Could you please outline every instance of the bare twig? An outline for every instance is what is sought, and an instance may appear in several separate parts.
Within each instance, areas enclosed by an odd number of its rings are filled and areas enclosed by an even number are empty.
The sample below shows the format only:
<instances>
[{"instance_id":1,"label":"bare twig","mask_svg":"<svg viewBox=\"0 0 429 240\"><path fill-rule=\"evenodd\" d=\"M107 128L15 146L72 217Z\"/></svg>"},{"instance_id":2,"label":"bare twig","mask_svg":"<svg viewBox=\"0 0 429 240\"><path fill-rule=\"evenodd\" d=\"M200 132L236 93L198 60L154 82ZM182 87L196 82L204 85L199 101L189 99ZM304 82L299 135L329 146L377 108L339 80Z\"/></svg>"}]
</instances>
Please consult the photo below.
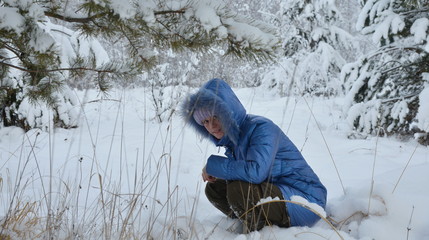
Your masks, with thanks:
<instances>
[{"instance_id":1,"label":"bare twig","mask_svg":"<svg viewBox=\"0 0 429 240\"><path fill-rule=\"evenodd\" d=\"M17 181L15 184L15 188L10 203L9 208L4 219L5 219L2 225L1 224L0 236L2 235L4 230L7 226L8 225L8 221L12 213L12 209L16 199L15 199L21 186L21 182L24 177L25 170L30 160L30 157L32 154L29 154L23 166L22 170L20 174L17 174ZM35 137L34 142L31 146L31 150L30 148L31 153L33 153L40 132L38 132ZM24 146L23 148L25 140L23 139L21 151L21 155L22 157ZM19 170L19 165L18 167L18 172Z\"/></svg>"},{"instance_id":2,"label":"bare twig","mask_svg":"<svg viewBox=\"0 0 429 240\"><path fill-rule=\"evenodd\" d=\"M417 142L412 154L411 155L406 165L401 173L400 177L398 179L397 183L395 185L394 189L392 190L392 194L394 193L404 173L406 169L407 169L410 162L414 155L417 150L417 149L420 144L420 143ZM429 130L429 123L425 131L426 132L428 132Z\"/></svg>"},{"instance_id":3,"label":"bare twig","mask_svg":"<svg viewBox=\"0 0 429 240\"><path fill-rule=\"evenodd\" d=\"M413 151L401 173L392 191L392 195L394 193L397 187L403 176L403 175L408 167L413 157L416 152L418 147L421 144L417 143L416 144L416 145Z\"/></svg>"},{"instance_id":4,"label":"bare twig","mask_svg":"<svg viewBox=\"0 0 429 240\"><path fill-rule=\"evenodd\" d=\"M374 187L374 183L375 167L377 156L378 142L380 134L381 127L379 127L377 133L376 143L374 153L374 157L372 170L371 183L370 191L368 203L368 214L370 213L370 209L372 196Z\"/></svg>"},{"instance_id":5,"label":"bare twig","mask_svg":"<svg viewBox=\"0 0 429 240\"><path fill-rule=\"evenodd\" d=\"M411 223L414 211L414 207L415 208L413 205L412 209L409 222L407 228L407 237L406 239L408 240L409 238L409 234L411 230Z\"/></svg>"}]
</instances>

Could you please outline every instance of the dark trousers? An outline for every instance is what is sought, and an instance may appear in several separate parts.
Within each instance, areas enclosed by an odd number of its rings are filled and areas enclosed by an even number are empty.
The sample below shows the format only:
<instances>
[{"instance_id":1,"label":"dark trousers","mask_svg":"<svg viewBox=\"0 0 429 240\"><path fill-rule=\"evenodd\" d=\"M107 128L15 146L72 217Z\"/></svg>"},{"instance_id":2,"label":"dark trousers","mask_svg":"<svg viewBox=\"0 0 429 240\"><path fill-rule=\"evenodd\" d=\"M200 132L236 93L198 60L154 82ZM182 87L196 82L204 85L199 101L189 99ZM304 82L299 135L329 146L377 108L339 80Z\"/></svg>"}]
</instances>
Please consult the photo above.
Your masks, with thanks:
<instances>
[{"instance_id":1,"label":"dark trousers","mask_svg":"<svg viewBox=\"0 0 429 240\"><path fill-rule=\"evenodd\" d=\"M267 225L276 225L280 227L290 227L290 222L288 215L285 202L275 202L262 204L261 206L255 207L260 200L269 197L273 198L277 197L281 200L284 200L281 192L279 188L271 183L265 182L258 184L253 184L241 181L227 181L218 179L214 182L208 182L205 189L205 193L209 201L217 208L229 217L234 218L239 218L244 224L245 231L249 232L258 230Z\"/></svg>"}]
</instances>

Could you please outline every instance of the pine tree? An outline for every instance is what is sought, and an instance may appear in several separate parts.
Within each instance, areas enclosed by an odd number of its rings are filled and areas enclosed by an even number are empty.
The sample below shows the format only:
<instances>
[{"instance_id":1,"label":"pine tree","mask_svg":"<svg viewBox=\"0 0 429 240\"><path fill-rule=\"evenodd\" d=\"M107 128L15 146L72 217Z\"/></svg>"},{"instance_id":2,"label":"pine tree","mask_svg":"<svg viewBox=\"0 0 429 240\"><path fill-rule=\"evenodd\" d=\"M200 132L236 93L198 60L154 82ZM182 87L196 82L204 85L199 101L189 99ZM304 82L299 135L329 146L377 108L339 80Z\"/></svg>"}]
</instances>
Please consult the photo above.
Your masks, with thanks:
<instances>
[{"instance_id":1,"label":"pine tree","mask_svg":"<svg viewBox=\"0 0 429 240\"><path fill-rule=\"evenodd\" d=\"M390 0L392 1L368 0L361 2L364 4L357 23L357 27L363 34L372 35L374 42L378 43L378 49L366 55L356 62L350 64L343 69L343 74L346 84L350 90L347 97L349 102L346 107L349 121L357 131L367 134L375 133L388 134L398 134L406 136L418 132L427 131L429 126L423 126L423 122L418 120L417 116L421 108L420 95L425 87L425 76L429 71L429 2L416 0L408 1Z\"/></svg>"},{"instance_id":2,"label":"pine tree","mask_svg":"<svg viewBox=\"0 0 429 240\"><path fill-rule=\"evenodd\" d=\"M71 2L64 0L41 1L13 0L0 0L0 19L7 19L0 24L0 99L1 125L6 126L18 126L27 130L35 127L44 128L53 123L61 127L76 127L77 115L75 109L76 102L67 84L72 79L89 79L102 91L108 89L112 81L134 78L157 64L155 51L190 49L201 51L217 46L224 46L228 53L252 59L260 59L269 58L277 43L273 28L261 22L233 13L220 3L206 0L192 1L176 1L174 5L169 1L132 1L110 0ZM120 59L106 61L108 53L99 42L118 43L126 50Z\"/></svg>"},{"instance_id":3,"label":"pine tree","mask_svg":"<svg viewBox=\"0 0 429 240\"><path fill-rule=\"evenodd\" d=\"M296 85L294 94L304 94L328 96L334 95L342 93L342 84L339 80L340 71L346 60L355 57L359 52L353 36L344 29L346 23L342 17L340 11L337 9L335 1L329 0L304 1L296 0L288 0L279 2L280 6L278 16L283 44L284 55L280 60L281 66L274 68L271 74L272 78L271 85L284 89L280 92L290 92L294 83Z\"/></svg>"}]
</instances>

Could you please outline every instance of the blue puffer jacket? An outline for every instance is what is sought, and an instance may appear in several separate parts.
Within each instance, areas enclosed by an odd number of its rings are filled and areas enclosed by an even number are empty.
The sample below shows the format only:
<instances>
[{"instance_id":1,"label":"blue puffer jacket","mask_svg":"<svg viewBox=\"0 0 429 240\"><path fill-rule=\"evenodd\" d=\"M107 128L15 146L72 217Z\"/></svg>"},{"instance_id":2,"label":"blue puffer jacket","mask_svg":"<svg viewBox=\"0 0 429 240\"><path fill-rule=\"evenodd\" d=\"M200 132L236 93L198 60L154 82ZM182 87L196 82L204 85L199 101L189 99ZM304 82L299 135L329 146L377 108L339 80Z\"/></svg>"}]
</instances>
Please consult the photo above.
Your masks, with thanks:
<instances>
[{"instance_id":1,"label":"blue puffer jacket","mask_svg":"<svg viewBox=\"0 0 429 240\"><path fill-rule=\"evenodd\" d=\"M196 93L189 96L184 102L182 109L182 113L188 123L199 133L209 138L218 146L226 147L225 157L213 155L208 158L206 168L207 173L218 178L228 180L239 180L257 184L267 181L272 183L280 188L286 200L290 200L292 196L297 195L302 197L325 208L327 193L326 189L296 147L276 124L264 117L247 114L243 106L228 84L221 79L213 79L208 82ZM195 108L208 107L213 109L222 125L225 136L219 140L210 135L204 127L196 123L192 115ZM318 216L303 207L290 203L286 203L292 226L311 226L319 220Z\"/></svg>"}]
</instances>

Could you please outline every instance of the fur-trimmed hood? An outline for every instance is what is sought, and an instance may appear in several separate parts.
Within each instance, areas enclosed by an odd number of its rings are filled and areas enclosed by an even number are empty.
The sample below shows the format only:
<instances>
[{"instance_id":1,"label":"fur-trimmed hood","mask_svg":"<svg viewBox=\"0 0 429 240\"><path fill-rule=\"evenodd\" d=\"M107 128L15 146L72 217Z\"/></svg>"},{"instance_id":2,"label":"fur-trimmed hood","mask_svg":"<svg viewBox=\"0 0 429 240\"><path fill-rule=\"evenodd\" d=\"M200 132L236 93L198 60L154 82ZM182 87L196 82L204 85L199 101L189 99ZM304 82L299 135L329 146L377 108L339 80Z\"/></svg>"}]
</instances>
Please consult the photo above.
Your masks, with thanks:
<instances>
[{"instance_id":1,"label":"fur-trimmed hood","mask_svg":"<svg viewBox=\"0 0 429 240\"><path fill-rule=\"evenodd\" d=\"M245 118L246 116L246 110L237 97L229 85L223 80L215 78L209 81L199 89L199 91L193 94L188 95L181 106L181 114L185 121L200 134L205 137L209 137L216 145L226 145L230 141L236 146L240 133L240 126ZM203 108L212 110L218 118L222 125L225 136L219 141L208 133L205 127L199 124L194 120L193 115L194 111L199 108Z\"/></svg>"}]
</instances>

